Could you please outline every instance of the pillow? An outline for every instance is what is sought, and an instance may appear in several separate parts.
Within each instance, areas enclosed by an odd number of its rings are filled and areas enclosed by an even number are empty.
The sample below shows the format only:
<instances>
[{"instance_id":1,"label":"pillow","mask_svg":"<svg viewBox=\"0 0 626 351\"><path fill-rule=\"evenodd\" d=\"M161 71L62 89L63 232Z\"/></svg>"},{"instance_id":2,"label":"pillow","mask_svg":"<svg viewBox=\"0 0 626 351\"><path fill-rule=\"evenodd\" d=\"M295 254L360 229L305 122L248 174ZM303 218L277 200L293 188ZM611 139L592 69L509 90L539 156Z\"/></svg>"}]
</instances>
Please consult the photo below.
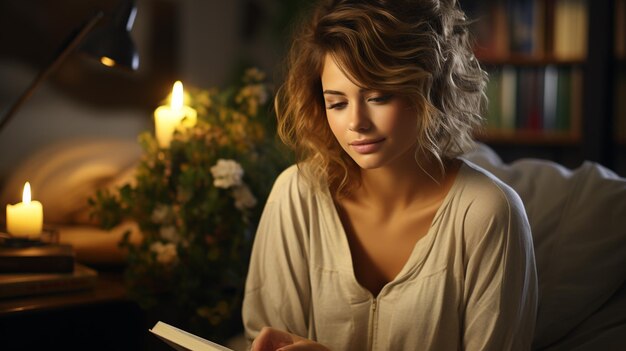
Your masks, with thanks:
<instances>
[{"instance_id":1,"label":"pillow","mask_svg":"<svg viewBox=\"0 0 626 351\"><path fill-rule=\"evenodd\" d=\"M1 203L16 203L21 201L21 195L25 180L31 183L33 199L40 201L44 209L44 222L48 225L52 224L59 233L61 243L70 244L75 248L76 259L80 262L101 267L123 265L126 253L117 244L127 231L131 232L131 241L138 242L141 238L137 225L132 222L124 222L107 232L92 224L89 218L90 209L87 199L95 194L98 189L108 188L130 182L140 155L140 148L137 142L128 140L105 138L78 138L52 144L36 153L15 167L0 193Z\"/></svg>"},{"instance_id":2,"label":"pillow","mask_svg":"<svg viewBox=\"0 0 626 351\"><path fill-rule=\"evenodd\" d=\"M486 169L516 190L524 203L532 230L539 282L539 304L536 329L533 348L543 348L562 340L572 330L600 308L622 285L626 279L626 180L598 164L587 161L577 169L571 170L553 162L536 159L523 159L505 165L495 153L483 144L477 150L467 154L464 158Z\"/></svg>"},{"instance_id":3,"label":"pillow","mask_svg":"<svg viewBox=\"0 0 626 351\"><path fill-rule=\"evenodd\" d=\"M103 139L93 138L88 139L78 138L52 144L32 155L22 163L15 166L13 171L4 184L0 194L0 203L16 203L21 201L24 182L30 181L33 199L41 202L44 208L44 222L48 224L64 224L89 223L89 208L87 199L95 194L96 190L113 186L129 180L140 157L140 147L136 141L104 138Z\"/></svg>"}]
</instances>

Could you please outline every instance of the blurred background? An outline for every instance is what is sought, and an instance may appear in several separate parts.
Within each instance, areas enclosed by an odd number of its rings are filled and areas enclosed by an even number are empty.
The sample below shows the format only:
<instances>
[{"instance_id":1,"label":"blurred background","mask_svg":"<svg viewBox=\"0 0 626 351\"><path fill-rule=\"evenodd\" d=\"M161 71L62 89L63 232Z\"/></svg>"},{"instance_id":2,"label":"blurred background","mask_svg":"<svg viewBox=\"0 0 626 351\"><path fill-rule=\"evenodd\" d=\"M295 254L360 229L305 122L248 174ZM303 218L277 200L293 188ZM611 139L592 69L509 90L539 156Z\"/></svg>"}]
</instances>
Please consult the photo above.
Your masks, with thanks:
<instances>
[{"instance_id":1,"label":"blurred background","mask_svg":"<svg viewBox=\"0 0 626 351\"><path fill-rule=\"evenodd\" d=\"M75 53L39 88L0 134L0 183L28 155L52 143L70 138L106 137L132 139L142 130L153 128L152 113L170 91L173 81L182 80L184 84L205 88L224 85L236 78L244 67L255 66L267 72L271 80L277 81L292 21L309 2L302 0L137 0L138 13L132 33L140 55L140 69L134 73L107 69ZM515 125L504 128L492 119L481 139L495 148L505 161L526 157L541 157L575 167L585 160L594 160L625 175L624 144L624 93L624 0L589 2L582 0L475 1L465 0L460 4L477 22L474 28L478 39L477 54L492 76L491 91L502 88L502 71L517 78L507 80L519 87L518 92L545 88L543 84L534 87L526 85L529 76L539 75L542 80L546 72L570 70L569 79L579 82L569 98L578 102L571 105L569 129L557 131L521 125L519 113ZM0 114L4 115L10 105L41 69L50 62L67 37L98 9L112 12L119 1L108 0L86 1L72 0L26 0L0 2ZM564 45L555 44L562 31L582 54L578 57L560 57L556 54ZM492 109L486 116L488 120L500 112L501 98L492 96ZM526 96L517 96L517 113L526 104ZM579 32L563 29L563 21L574 23ZM583 23L572 17L577 8ZM524 40L530 43L530 49L524 49Z\"/></svg>"},{"instance_id":2,"label":"blurred background","mask_svg":"<svg viewBox=\"0 0 626 351\"><path fill-rule=\"evenodd\" d=\"M0 182L26 158L33 153L52 144L74 138L117 138L134 140L139 132L153 127L152 115L154 110L171 91L173 82L180 79L185 85L203 88L220 87L239 77L244 68L254 66L266 71L271 78L280 64L288 34L289 21L305 1L236 0L230 1L196 0L137 0L137 18L131 33L139 52L140 64L137 72L109 69L75 52L40 86L0 133ZM75 0L48 1L44 0L0 1L0 110L0 116L4 116L10 106L43 68L52 61L70 34L76 31L97 9L111 13L120 2L115 0L80 1Z\"/></svg>"}]
</instances>

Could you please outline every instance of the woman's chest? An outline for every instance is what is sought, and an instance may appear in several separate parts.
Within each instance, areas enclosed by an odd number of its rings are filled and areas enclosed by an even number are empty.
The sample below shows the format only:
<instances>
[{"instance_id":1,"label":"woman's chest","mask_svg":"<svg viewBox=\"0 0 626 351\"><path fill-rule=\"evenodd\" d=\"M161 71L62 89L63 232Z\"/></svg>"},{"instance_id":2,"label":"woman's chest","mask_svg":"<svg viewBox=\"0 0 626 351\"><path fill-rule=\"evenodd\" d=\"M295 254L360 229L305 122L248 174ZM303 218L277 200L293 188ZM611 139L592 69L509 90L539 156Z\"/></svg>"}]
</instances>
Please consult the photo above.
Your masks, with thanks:
<instances>
[{"instance_id":1,"label":"woman's chest","mask_svg":"<svg viewBox=\"0 0 626 351\"><path fill-rule=\"evenodd\" d=\"M382 287L394 279L404 268L412 255L417 243L428 234L434 214L429 212L406 215L384 220L378 219L365 213L351 213L342 219L351 255L354 274L358 282L375 296L379 293Z\"/></svg>"}]
</instances>

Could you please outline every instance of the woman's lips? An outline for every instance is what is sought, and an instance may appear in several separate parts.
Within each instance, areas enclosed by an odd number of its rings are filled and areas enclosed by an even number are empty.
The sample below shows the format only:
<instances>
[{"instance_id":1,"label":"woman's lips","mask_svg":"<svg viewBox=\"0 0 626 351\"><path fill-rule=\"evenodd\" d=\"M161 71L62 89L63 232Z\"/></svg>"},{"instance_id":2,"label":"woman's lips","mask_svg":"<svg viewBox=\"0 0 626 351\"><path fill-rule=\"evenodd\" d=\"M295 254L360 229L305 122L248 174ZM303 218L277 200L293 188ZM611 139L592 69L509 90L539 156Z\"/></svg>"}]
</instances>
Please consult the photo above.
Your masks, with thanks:
<instances>
[{"instance_id":1,"label":"woman's lips","mask_svg":"<svg viewBox=\"0 0 626 351\"><path fill-rule=\"evenodd\" d=\"M358 153L362 154L366 154L373 153L379 150L382 146L383 141L386 139L381 138L379 139L375 139L357 140L349 143L352 149Z\"/></svg>"}]
</instances>

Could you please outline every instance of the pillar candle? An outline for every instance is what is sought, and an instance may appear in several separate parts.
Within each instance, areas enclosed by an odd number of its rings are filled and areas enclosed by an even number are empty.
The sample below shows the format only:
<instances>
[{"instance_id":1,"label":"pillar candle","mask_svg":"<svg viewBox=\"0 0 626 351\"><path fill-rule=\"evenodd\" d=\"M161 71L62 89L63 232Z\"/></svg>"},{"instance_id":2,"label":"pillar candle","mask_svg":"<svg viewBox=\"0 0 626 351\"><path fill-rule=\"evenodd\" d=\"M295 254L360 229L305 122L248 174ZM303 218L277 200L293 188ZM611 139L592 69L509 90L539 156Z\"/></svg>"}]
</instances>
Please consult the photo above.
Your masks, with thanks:
<instances>
[{"instance_id":1,"label":"pillar candle","mask_svg":"<svg viewBox=\"0 0 626 351\"><path fill-rule=\"evenodd\" d=\"M177 127L181 126L188 127L194 126L197 120L197 112L191 107L184 105L184 96L182 83L178 80L173 86L170 105L159 106L154 112L156 137L160 147L165 148L169 147L173 134Z\"/></svg>"},{"instance_id":2,"label":"pillar candle","mask_svg":"<svg viewBox=\"0 0 626 351\"><path fill-rule=\"evenodd\" d=\"M42 204L38 201L31 201L31 191L30 184L26 181L23 191L22 202L13 205L7 204L6 209L7 229L10 234L16 237L36 237L40 235L42 231L43 221L43 209Z\"/></svg>"}]
</instances>

